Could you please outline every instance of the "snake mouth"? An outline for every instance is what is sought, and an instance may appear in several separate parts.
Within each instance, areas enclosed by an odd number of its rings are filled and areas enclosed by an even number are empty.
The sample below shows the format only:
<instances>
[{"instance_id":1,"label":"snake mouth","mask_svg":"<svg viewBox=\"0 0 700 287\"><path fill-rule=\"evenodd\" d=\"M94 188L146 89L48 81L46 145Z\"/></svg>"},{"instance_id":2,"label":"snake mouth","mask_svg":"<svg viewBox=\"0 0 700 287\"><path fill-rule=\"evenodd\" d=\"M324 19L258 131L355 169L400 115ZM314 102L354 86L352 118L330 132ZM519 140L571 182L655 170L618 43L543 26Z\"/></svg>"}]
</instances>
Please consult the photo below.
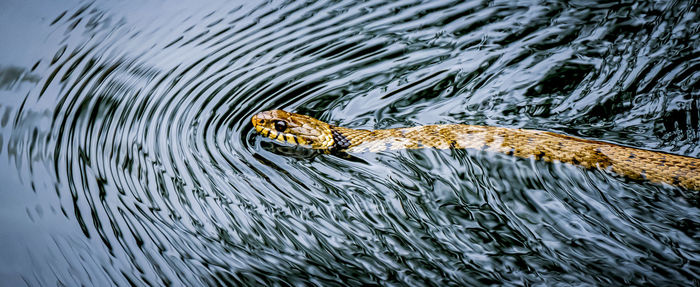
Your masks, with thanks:
<instances>
[{"instance_id":1,"label":"snake mouth","mask_svg":"<svg viewBox=\"0 0 700 287\"><path fill-rule=\"evenodd\" d=\"M273 129L265 127L261 125L256 125L255 128L258 133L264 136L273 140L276 140L280 142L287 143L294 145L301 146L309 148L312 146L303 144L299 140L298 136L288 133L283 132L279 132Z\"/></svg>"}]
</instances>

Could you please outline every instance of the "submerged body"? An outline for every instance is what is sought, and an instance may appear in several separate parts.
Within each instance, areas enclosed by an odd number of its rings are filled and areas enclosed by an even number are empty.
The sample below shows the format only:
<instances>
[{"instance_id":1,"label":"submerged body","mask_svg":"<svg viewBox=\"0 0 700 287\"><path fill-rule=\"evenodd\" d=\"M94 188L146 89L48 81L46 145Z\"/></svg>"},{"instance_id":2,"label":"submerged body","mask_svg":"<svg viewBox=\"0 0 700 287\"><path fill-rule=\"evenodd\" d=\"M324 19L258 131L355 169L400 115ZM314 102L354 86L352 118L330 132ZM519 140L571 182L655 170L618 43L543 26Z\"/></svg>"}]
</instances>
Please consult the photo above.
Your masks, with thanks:
<instances>
[{"instance_id":1,"label":"submerged body","mask_svg":"<svg viewBox=\"0 0 700 287\"><path fill-rule=\"evenodd\" d=\"M384 150L431 148L446 149L450 148L463 149L476 149L497 152L524 158L532 157L550 162L558 161L590 168L606 169L626 177L676 185L687 189L700 190L700 159L627 147L598 141L587 140L545 131L459 124L432 125L370 131L333 126L310 117L278 110L257 113L251 120L257 131L263 135L281 141L310 148L353 153L358 152L376 152Z\"/></svg>"}]
</instances>

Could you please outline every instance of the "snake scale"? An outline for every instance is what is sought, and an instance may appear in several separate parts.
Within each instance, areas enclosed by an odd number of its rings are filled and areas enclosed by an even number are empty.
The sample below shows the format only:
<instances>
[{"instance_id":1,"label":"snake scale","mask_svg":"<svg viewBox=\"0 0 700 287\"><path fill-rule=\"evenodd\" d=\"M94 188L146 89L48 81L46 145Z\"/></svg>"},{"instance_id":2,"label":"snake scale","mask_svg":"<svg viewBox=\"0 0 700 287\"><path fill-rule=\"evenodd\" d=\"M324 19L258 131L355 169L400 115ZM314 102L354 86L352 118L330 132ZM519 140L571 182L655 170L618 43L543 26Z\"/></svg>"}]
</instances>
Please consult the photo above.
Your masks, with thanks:
<instances>
[{"instance_id":1,"label":"snake scale","mask_svg":"<svg viewBox=\"0 0 700 287\"><path fill-rule=\"evenodd\" d=\"M389 150L426 148L449 149L476 149L497 152L524 158L533 158L550 162L557 161L589 168L597 168L612 171L620 175L633 179L669 184L692 190L700 190L700 159L695 158L634 148L598 141L588 140L546 131L460 124L447 124L377 130L363 130L334 126L311 117L279 110L273 110L258 113L252 117L252 122L257 132L264 136L284 142L309 148L350 153Z\"/></svg>"}]
</instances>

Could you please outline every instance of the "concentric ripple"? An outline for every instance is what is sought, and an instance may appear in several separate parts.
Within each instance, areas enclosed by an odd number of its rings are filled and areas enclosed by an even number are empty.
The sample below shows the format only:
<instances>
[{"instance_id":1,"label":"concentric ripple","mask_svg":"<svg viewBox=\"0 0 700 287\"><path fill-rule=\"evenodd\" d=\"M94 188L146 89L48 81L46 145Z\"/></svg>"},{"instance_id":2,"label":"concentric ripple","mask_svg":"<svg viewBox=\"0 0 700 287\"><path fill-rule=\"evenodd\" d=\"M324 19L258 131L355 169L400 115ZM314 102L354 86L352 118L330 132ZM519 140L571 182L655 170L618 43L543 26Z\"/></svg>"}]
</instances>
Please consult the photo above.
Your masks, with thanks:
<instances>
[{"instance_id":1,"label":"concentric ripple","mask_svg":"<svg viewBox=\"0 0 700 287\"><path fill-rule=\"evenodd\" d=\"M53 18L41 20L42 35L28 35L42 44L29 51L31 63L0 62L0 156L3 179L0 245L0 280L31 285L379 285L698 285L700 276L700 214L696 192L619 178L609 173L472 151L419 150L336 156L281 145L255 135L248 119L258 111L281 108L353 128L374 129L440 123L462 123L533 128L700 158L700 24L697 3L618 1L607 3L521 1L405 1L218 2L182 4L134 1L81 3L64 11L46 5Z\"/></svg>"}]
</instances>

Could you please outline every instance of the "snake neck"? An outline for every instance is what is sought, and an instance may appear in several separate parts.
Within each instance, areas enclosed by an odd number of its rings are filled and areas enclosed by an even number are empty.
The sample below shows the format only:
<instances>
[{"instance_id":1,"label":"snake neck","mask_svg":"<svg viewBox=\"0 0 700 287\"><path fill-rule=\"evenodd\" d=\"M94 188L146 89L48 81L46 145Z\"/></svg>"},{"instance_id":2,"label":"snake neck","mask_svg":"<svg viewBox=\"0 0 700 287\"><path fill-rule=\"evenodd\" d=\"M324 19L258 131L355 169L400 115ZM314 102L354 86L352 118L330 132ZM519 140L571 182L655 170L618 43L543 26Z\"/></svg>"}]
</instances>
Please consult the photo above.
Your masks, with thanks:
<instances>
[{"instance_id":1,"label":"snake neck","mask_svg":"<svg viewBox=\"0 0 700 287\"><path fill-rule=\"evenodd\" d=\"M333 139L333 144L330 148L331 151L346 151L352 147L360 144L362 140L368 138L373 132L368 130L354 129L336 126L330 126L331 132Z\"/></svg>"}]
</instances>

